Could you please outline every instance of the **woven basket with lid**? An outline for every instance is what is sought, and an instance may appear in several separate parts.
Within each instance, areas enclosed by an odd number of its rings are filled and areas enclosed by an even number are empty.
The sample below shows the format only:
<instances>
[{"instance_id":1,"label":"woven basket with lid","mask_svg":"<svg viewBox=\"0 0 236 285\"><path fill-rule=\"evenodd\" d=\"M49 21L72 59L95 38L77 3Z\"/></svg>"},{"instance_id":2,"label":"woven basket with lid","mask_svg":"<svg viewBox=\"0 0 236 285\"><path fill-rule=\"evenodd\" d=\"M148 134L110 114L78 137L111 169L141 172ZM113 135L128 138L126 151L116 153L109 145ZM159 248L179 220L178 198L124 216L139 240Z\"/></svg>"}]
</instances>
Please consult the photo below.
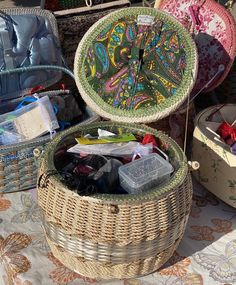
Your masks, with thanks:
<instances>
[{"instance_id":1,"label":"woven basket with lid","mask_svg":"<svg viewBox=\"0 0 236 285\"><path fill-rule=\"evenodd\" d=\"M44 214L44 229L48 242L53 253L65 266L85 276L100 279L129 278L147 274L157 269L169 259L178 245L183 235L191 206L192 188L191 178L188 173L187 160L182 150L174 141L164 134L146 126L134 123L148 122L165 117L179 106L187 97L194 83L197 70L197 61L196 48L187 31L175 20L165 13L146 8L127 8L110 14L91 27L78 46L75 61L75 73L77 86L85 101L97 113L113 121L74 127L55 137L48 147L41 162L41 166L38 176L38 200ZM54 155L62 148L68 148L75 143L74 137L88 134L96 134L98 128L118 133L120 131L143 135L149 133L154 135L158 138L160 145L167 146L170 161L175 169L169 181L160 187L138 195L110 194L96 194L89 196L81 196L71 191L67 188L54 164ZM144 87L143 95L132 93L137 100L133 102L133 95L126 103L131 107L122 109L124 96L117 97L114 79L117 80L123 69L134 63L132 56L137 57L137 52L141 49L148 51L147 41L142 47L139 33L142 28L135 24L141 19L141 27L145 20L152 22L154 33L150 32L148 40L151 44L153 34L157 34L155 30L159 26L160 38L163 42L160 49L163 56L170 42L173 49L174 55L168 54L173 61L169 61L170 73L176 72L172 77L165 73L164 64L162 69L157 69L154 61L153 66L158 78L170 83L157 90L163 100L159 102L157 94L146 92L148 84ZM143 71L151 66L148 57L148 53L143 52ZM112 93L107 93L109 100L104 94L102 87L110 85ZM130 81L122 74L124 88ZM115 45L122 36L122 44ZM116 43L111 44L111 39L117 39ZM139 48L134 50L129 54L131 47ZM130 68L132 76L134 70ZM140 75L136 73L136 79ZM166 86L172 86L169 90ZM108 54L103 52L109 50ZM121 60L118 64L117 58Z\"/></svg>"}]
</instances>

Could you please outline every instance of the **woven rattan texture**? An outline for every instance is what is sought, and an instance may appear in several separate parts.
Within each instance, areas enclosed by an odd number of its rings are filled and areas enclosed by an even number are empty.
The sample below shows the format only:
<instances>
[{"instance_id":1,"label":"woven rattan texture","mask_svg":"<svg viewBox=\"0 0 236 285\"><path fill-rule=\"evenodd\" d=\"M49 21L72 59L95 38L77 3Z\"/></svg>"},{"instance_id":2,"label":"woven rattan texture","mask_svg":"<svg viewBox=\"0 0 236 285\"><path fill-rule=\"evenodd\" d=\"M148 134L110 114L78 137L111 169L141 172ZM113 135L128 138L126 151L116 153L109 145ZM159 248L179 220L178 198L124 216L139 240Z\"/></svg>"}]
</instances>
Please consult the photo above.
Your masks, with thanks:
<instances>
[{"instance_id":1,"label":"woven rattan texture","mask_svg":"<svg viewBox=\"0 0 236 285\"><path fill-rule=\"evenodd\" d=\"M45 139L31 141L30 143L15 145L11 147L1 146L0 149L0 193L13 192L30 188L35 187L36 183L37 171L37 164L33 154L34 148L43 148L48 141L49 141L49 137L43 138Z\"/></svg>"},{"instance_id":2,"label":"woven rattan texture","mask_svg":"<svg viewBox=\"0 0 236 285\"><path fill-rule=\"evenodd\" d=\"M73 270L77 271L86 276L105 279L116 278L127 278L149 273L159 267L171 256L183 234L191 207L192 189L191 179L188 174L186 160L178 145L164 134L158 132L153 129L142 126L106 122L82 127L77 127L60 135L49 144L42 162L38 178L38 200L45 216L44 228L52 250L55 256L60 256L60 261ZM69 190L60 180L60 176L55 174L55 168L53 168L53 154L57 148L68 143L71 135L76 135L93 130L99 127L112 131L116 128L131 130L137 134L152 133L158 136L164 144L169 144L173 163L177 164L175 172L170 181L159 189L154 189L146 193L137 195L100 195L85 197L80 196Z\"/></svg>"},{"instance_id":3,"label":"woven rattan texture","mask_svg":"<svg viewBox=\"0 0 236 285\"><path fill-rule=\"evenodd\" d=\"M37 160L34 156L34 150L36 149L41 152L50 140L50 136L46 136L42 138L38 138L28 142L22 143L16 145L2 146L0 148L0 193L13 192L29 189L36 186L38 166ZM95 115L90 118L86 120L81 123L82 124L90 123L95 121L99 118Z\"/></svg>"},{"instance_id":4,"label":"woven rattan texture","mask_svg":"<svg viewBox=\"0 0 236 285\"><path fill-rule=\"evenodd\" d=\"M52 11L56 11L65 9L69 9L79 7L86 6L86 1L84 0L45 0L45 9L51 10ZM98 4L102 2L102 1L97 1L91 1L93 5L94 3L92 2L96 2L96 4ZM89 0L88 3L90 2Z\"/></svg>"},{"instance_id":5,"label":"woven rattan texture","mask_svg":"<svg viewBox=\"0 0 236 285\"><path fill-rule=\"evenodd\" d=\"M141 240L154 240L157 236L160 238L160 232L165 232L171 229L175 230L173 226L180 223L185 216L190 203L190 192L186 190L190 185L189 181L185 181L180 187L174 189L174 193L170 192L161 199L145 202L135 205L132 203L123 204L118 206L119 212L115 215L111 215L111 203L104 204L98 201L91 202L85 199L81 199L68 193L64 193L58 189L54 185L49 182L47 189L39 191L39 195L40 205L45 212L47 218L66 230L67 233L72 233L77 234L79 238L91 239L95 242L99 242L112 243L116 240L118 245L123 245L131 243L129 242L137 243ZM45 198L48 200L41 200Z\"/></svg>"},{"instance_id":6,"label":"woven rattan texture","mask_svg":"<svg viewBox=\"0 0 236 285\"><path fill-rule=\"evenodd\" d=\"M181 240L182 236L177 240L172 245L161 252L152 256L152 257L142 260L138 260L134 262L130 263L117 264L107 263L99 263L95 261L87 261L82 258L79 258L65 251L60 247L54 244L51 240L47 238L47 241L52 251L54 256L58 259L62 261L63 260L64 265L74 271L84 276L88 276L91 278L99 280L104 278L109 279L121 278L123 279L130 278L134 276L140 276L145 275L154 271L161 267L172 255L178 246Z\"/></svg>"},{"instance_id":7,"label":"woven rattan texture","mask_svg":"<svg viewBox=\"0 0 236 285\"><path fill-rule=\"evenodd\" d=\"M57 19L61 45L64 56L67 64L70 69L73 69L74 63L75 54L78 44L87 30L97 21L104 16L113 11L113 9L97 12L92 12L87 15L70 15L66 17L62 17Z\"/></svg>"}]
</instances>

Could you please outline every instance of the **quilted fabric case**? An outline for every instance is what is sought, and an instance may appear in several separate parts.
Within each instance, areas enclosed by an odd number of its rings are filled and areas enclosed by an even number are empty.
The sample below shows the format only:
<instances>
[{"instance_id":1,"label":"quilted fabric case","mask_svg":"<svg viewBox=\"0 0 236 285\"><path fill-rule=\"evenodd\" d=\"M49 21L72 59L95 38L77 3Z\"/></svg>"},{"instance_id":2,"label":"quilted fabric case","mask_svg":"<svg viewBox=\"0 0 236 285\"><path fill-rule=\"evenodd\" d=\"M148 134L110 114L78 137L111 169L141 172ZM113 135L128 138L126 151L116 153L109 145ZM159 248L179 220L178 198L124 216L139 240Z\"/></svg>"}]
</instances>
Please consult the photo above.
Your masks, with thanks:
<instances>
[{"instance_id":1,"label":"quilted fabric case","mask_svg":"<svg viewBox=\"0 0 236 285\"><path fill-rule=\"evenodd\" d=\"M62 66L62 59L59 41L58 38L58 32L55 17L49 11L33 8L13 8L0 10L0 71L23 67L27 68L24 73L6 75L1 77L0 88L1 100L7 100L21 96L29 92L30 89L38 85L49 86L57 82L61 78L61 73L57 71L50 71L46 69L42 70L31 70L30 67L37 65L53 65Z\"/></svg>"}]
</instances>

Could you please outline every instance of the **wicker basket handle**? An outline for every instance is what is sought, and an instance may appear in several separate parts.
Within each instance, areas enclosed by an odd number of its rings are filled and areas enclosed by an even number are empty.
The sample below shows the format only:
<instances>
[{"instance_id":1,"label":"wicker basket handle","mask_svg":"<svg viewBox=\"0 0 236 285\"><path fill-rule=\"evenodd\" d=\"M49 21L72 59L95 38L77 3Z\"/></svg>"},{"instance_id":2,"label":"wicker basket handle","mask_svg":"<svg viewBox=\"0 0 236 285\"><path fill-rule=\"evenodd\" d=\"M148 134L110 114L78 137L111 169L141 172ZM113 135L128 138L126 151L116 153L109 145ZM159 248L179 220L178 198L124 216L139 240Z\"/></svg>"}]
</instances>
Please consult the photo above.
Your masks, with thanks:
<instances>
[{"instance_id":1,"label":"wicker basket handle","mask_svg":"<svg viewBox=\"0 0 236 285\"><path fill-rule=\"evenodd\" d=\"M100 10L102 11L103 10L111 8L114 8L114 6L118 6L117 7L125 5L130 6L130 1L128 0L117 0L104 3L92 5L90 7L90 0L87 0L88 4L88 5L81 7L67 9L63 10L55 11L53 12L55 16L56 17L65 16L82 13ZM45 4L45 0L41 0L41 8L43 9Z\"/></svg>"},{"instance_id":2,"label":"wicker basket handle","mask_svg":"<svg viewBox=\"0 0 236 285\"><path fill-rule=\"evenodd\" d=\"M71 77L75 80L75 78L73 72L67 68L59 66L49 65L34 65L36 66L24 67L23 67L11 69L0 71L0 76L9 75L16 73L20 73L33 71L44 70L54 70L61 71L65 73Z\"/></svg>"},{"instance_id":3,"label":"wicker basket handle","mask_svg":"<svg viewBox=\"0 0 236 285\"><path fill-rule=\"evenodd\" d=\"M37 184L37 187L42 189L45 188L46 188L47 183L48 179L50 176L58 174L59 173L55 170L49 170L39 176Z\"/></svg>"}]
</instances>

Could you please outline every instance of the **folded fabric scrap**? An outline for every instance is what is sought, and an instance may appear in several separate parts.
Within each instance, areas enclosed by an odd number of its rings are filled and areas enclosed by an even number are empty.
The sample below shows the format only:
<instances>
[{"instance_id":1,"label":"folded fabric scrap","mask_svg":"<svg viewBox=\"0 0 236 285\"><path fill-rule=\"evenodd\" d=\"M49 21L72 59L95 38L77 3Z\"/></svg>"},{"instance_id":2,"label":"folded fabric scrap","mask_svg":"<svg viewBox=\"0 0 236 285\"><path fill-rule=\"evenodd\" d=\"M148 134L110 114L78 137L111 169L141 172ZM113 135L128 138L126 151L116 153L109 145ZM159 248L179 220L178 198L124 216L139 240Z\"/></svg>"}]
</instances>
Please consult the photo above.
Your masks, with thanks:
<instances>
[{"instance_id":1,"label":"folded fabric scrap","mask_svg":"<svg viewBox=\"0 0 236 285\"><path fill-rule=\"evenodd\" d=\"M143 156L149 154L153 152L153 144L151 143L144 145L138 142L134 141L129 141L131 142L119 143L103 144L85 145L77 144L74 146L68 149L67 151L73 153L82 153L91 154L104 155L120 157L133 157L134 154L139 154L137 155Z\"/></svg>"},{"instance_id":2,"label":"folded fabric scrap","mask_svg":"<svg viewBox=\"0 0 236 285\"><path fill-rule=\"evenodd\" d=\"M72 190L76 192L80 195L90 195L98 192L103 193L111 193L117 188L118 184L118 168L123 164L118 159L112 158L107 158L103 156L93 155L87 155L86 157L76 158L70 163L64 167L59 171L68 187Z\"/></svg>"}]
</instances>

